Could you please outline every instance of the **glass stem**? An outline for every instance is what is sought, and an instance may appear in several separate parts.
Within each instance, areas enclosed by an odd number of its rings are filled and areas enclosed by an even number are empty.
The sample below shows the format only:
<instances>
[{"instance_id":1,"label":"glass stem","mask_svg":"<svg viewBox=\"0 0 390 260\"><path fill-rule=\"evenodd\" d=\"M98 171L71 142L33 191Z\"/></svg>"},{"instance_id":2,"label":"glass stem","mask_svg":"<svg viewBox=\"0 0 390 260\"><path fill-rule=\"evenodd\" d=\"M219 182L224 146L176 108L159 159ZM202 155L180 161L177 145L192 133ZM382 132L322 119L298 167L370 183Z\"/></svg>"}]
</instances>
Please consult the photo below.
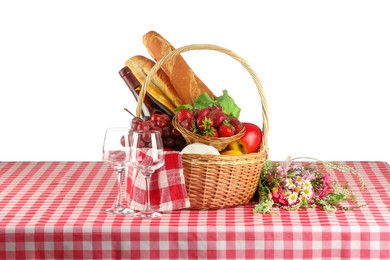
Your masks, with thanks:
<instances>
[{"instance_id":1,"label":"glass stem","mask_svg":"<svg viewBox=\"0 0 390 260\"><path fill-rule=\"evenodd\" d=\"M144 212L148 213L151 212L150 203L150 184L151 174L145 174L144 177L145 177L146 189L146 194L145 198L146 202L145 203Z\"/></svg>"},{"instance_id":2,"label":"glass stem","mask_svg":"<svg viewBox=\"0 0 390 260\"><path fill-rule=\"evenodd\" d=\"M117 187L118 191L116 204L115 207L122 207L122 190L123 174L125 170L124 168L115 168L115 172L117 177Z\"/></svg>"}]
</instances>

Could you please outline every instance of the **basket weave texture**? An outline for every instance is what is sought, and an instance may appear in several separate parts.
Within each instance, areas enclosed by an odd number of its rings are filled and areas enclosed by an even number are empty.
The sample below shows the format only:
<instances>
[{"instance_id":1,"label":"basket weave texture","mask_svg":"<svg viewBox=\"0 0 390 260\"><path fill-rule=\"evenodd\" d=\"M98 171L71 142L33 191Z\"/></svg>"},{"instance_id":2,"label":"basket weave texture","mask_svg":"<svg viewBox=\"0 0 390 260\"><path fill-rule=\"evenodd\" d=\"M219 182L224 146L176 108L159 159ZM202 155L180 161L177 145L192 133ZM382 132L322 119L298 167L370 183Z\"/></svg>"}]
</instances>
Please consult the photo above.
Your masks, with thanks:
<instances>
[{"instance_id":1,"label":"basket weave texture","mask_svg":"<svg viewBox=\"0 0 390 260\"><path fill-rule=\"evenodd\" d=\"M137 105L136 116L140 116L144 97L146 92L146 86L148 86L152 77L166 60L187 51L198 50L211 50L223 53L230 56L241 64L248 72L251 76L257 88L261 103L263 124L262 129L263 136L261 146L259 152L242 155L216 155L182 154L183 171L185 179L186 187L192 209L213 209L224 208L248 204L257 189L260 174L268 157L268 133L269 129L268 118L268 107L261 83L257 75L244 59L228 49L216 45L208 44L192 44L176 49L169 53L156 63L147 76L140 92ZM187 136L185 136L187 143L191 143Z\"/></svg>"}]
</instances>

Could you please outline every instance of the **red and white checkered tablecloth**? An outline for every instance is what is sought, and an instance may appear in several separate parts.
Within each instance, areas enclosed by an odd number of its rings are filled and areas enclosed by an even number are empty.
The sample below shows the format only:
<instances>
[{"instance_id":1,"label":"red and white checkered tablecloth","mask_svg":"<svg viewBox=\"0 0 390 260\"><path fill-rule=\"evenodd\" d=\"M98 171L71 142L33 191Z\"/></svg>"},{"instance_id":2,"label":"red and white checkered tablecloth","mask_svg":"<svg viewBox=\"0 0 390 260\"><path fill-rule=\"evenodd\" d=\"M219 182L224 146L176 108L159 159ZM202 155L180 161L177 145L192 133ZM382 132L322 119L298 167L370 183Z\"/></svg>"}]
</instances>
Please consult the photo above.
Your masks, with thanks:
<instances>
[{"instance_id":1,"label":"red and white checkered tablecloth","mask_svg":"<svg viewBox=\"0 0 390 260\"><path fill-rule=\"evenodd\" d=\"M116 194L115 177L109 167L100 162L0 162L0 259L171 259L260 259L264 258L283 259L390 259L390 168L387 162L346 162L358 170L364 179L367 189L361 192L353 176L338 174L339 180L348 182L355 191L360 202L367 202L368 206L352 211L329 213L320 210L280 211L279 215L252 215L253 205L249 205L226 209L202 211L184 209L165 213L162 218L153 220L137 219L127 216L107 215L103 210L111 206Z\"/></svg>"}]
</instances>

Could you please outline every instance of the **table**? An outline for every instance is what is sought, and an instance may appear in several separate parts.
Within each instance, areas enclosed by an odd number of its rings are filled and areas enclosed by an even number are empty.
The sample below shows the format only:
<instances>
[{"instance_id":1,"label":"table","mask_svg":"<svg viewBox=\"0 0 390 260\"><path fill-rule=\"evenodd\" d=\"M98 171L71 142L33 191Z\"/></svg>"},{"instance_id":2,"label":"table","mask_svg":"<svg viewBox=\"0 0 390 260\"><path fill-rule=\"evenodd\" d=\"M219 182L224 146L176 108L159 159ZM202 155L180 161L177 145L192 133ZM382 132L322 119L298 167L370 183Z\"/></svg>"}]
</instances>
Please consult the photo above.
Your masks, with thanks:
<instances>
[{"instance_id":1,"label":"table","mask_svg":"<svg viewBox=\"0 0 390 260\"><path fill-rule=\"evenodd\" d=\"M123 216L107 215L103 210L111 206L116 194L115 177L110 169L101 162L0 162L0 259L146 259L216 259L259 259L263 258L284 259L338 259L342 258L377 259L390 259L390 168L388 163L379 161L371 162L344 162L356 168L364 179L367 188L363 193L357 188L359 184L353 176L338 174L340 181L347 181L355 191L359 201L368 203L368 206L352 211L340 211L329 213L315 209L295 211L280 210L278 215L252 215L252 204L226 209L200 211L186 209L165 213L161 219L146 220Z\"/></svg>"}]
</instances>

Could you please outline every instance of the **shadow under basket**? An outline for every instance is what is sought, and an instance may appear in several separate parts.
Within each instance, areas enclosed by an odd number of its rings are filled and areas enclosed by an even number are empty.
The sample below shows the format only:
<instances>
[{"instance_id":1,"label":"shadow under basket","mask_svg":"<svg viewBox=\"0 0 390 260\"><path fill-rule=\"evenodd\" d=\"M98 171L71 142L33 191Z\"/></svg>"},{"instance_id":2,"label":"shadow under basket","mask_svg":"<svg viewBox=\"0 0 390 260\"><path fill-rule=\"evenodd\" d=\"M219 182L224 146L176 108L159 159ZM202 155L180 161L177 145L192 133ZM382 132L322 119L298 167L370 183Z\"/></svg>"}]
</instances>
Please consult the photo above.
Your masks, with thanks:
<instances>
[{"instance_id":1,"label":"shadow under basket","mask_svg":"<svg viewBox=\"0 0 390 260\"><path fill-rule=\"evenodd\" d=\"M214 155L192 154L182 154L182 161L186 187L192 209L215 209L231 207L248 204L257 190L259 178L264 165L268 158L268 107L262 86L256 74L244 59L228 49L216 45L206 44L192 44L176 49L169 53L156 63L146 78L140 93L137 105L136 115L140 116L146 89L150 82L153 76L165 61L183 52L194 50L211 50L223 53L228 55L237 61L248 71L255 83L260 99L262 111L262 142L258 152L241 155ZM187 143L195 142L186 139ZM221 151L222 148L216 148Z\"/></svg>"}]
</instances>

